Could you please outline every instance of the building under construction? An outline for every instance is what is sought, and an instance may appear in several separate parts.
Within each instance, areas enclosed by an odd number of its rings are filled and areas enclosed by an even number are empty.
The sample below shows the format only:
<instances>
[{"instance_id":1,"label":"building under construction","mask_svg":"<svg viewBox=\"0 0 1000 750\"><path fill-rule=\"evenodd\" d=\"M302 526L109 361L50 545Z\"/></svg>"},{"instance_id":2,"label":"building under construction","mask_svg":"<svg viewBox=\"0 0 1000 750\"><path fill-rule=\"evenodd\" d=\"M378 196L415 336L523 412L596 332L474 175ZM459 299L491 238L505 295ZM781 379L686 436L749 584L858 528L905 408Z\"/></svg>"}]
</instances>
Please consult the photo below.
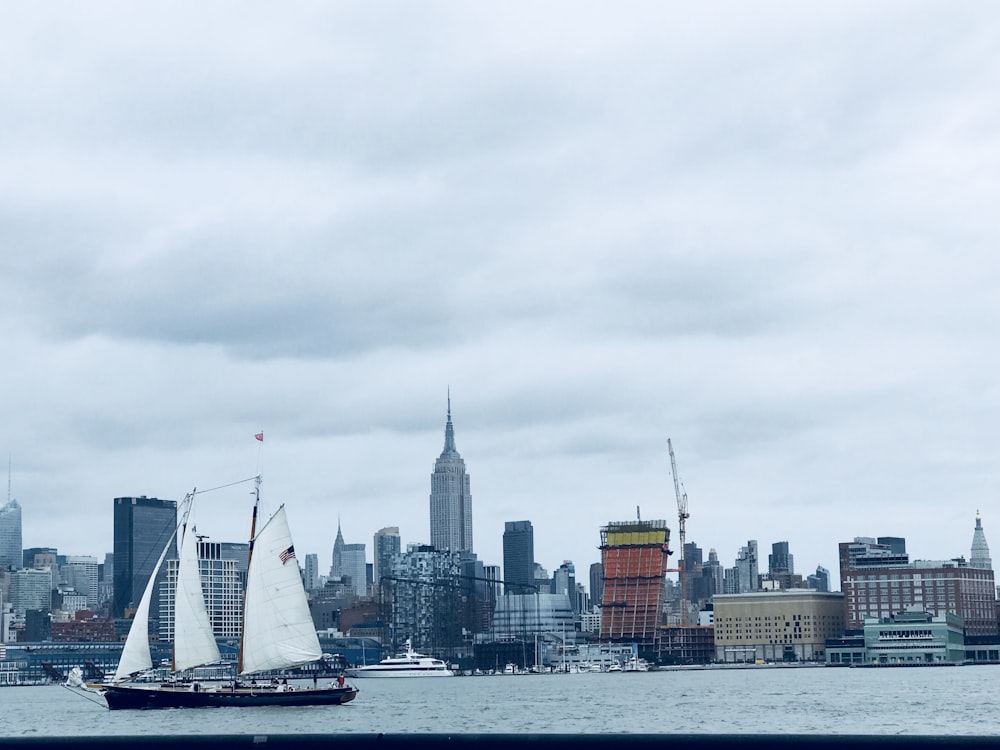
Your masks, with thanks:
<instances>
[{"instance_id":1,"label":"building under construction","mask_svg":"<svg viewBox=\"0 0 1000 750\"><path fill-rule=\"evenodd\" d=\"M664 598L664 588L669 550L669 529L663 520L612 522L601 529L601 547L604 584L601 615L601 640L637 643L642 650L656 650Z\"/></svg>"}]
</instances>

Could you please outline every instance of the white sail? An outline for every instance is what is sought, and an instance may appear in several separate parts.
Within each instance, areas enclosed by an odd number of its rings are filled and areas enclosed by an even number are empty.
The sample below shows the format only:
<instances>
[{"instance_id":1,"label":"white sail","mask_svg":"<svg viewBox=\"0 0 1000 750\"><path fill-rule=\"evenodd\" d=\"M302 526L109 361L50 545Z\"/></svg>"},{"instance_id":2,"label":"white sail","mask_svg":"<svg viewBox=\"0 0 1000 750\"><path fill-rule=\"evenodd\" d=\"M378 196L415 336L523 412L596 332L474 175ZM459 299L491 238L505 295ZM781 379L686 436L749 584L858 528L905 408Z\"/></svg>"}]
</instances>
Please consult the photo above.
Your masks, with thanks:
<instances>
[{"instance_id":1,"label":"white sail","mask_svg":"<svg viewBox=\"0 0 1000 750\"><path fill-rule=\"evenodd\" d=\"M168 540L148 581L131 624L113 680L119 682L128 678L138 672L153 667L149 645L148 624L150 603L157 577L167 552L176 533L176 528Z\"/></svg>"},{"instance_id":2,"label":"white sail","mask_svg":"<svg viewBox=\"0 0 1000 750\"><path fill-rule=\"evenodd\" d=\"M323 655L309 610L283 505L254 538L248 572L243 625L243 649L240 675L268 670L289 668L318 660Z\"/></svg>"},{"instance_id":3,"label":"white sail","mask_svg":"<svg viewBox=\"0 0 1000 750\"><path fill-rule=\"evenodd\" d=\"M195 525L192 499L192 506L188 514L188 522L181 546L176 587L175 604L173 669L177 671L188 669L221 660L204 599L199 564L198 543Z\"/></svg>"}]
</instances>

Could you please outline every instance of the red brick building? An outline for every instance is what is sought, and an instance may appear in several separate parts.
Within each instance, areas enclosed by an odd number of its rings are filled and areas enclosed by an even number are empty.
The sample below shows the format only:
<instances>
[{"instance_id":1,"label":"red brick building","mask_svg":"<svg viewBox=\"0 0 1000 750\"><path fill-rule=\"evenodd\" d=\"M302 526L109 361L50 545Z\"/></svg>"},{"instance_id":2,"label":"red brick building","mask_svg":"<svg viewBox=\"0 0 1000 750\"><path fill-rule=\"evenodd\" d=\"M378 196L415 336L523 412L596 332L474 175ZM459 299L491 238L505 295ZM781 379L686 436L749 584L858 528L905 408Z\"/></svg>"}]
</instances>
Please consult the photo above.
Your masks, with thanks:
<instances>
[{"instance_id":1,"label":"red brick building","mask_svg":"<svg viewBox=\"0 0 1000 750\"><path fill-rule=\"evenodd\" d=\"M966 636L995 636L998 631L996 591L993 570L986 568L973 567L962 558L942 561L909 561L904 549L896 542L896 549L887 552L888 546L867 538L858 538L853 542L840 544L841 586L845 600L845 627L850 630L862 630L865 617L886 618L913 608L939 617L951 612L963 618Z\"/></svg>"},{"instance_id":2,"label":"red brick building","mask_svg":"<svg viewBox=\"0 0 1000 750\"><path fill-rule=\"evenodd\" d=\"M85 610L76 612L74 620L67 622L52 621L51 626L51 639L55 642L111 642L115 640L114 623L112 619L95 617L92 612Z\"/></svg>"}]
</instances>

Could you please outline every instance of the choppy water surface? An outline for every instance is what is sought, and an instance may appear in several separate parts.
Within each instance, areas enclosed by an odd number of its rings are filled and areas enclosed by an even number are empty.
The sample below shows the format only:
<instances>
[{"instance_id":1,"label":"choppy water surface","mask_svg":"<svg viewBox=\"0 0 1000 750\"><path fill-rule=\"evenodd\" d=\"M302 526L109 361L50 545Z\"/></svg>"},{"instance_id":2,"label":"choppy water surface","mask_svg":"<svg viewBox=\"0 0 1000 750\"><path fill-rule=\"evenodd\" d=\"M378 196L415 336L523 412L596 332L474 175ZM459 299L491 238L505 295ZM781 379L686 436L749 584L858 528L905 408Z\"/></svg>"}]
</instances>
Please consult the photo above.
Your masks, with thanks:
<instances>
[{"instance_id":1,"label":"choppy water surface","mask_svg":"<svg viewBox=\"0 0 1000 750\"><path fill-rule=\"evenodd\" d=\"M961 735L1000 736L1000 712L994 710L1000 666L878 669L816 668L738 669L605 674L457 677L453 679L358 680L359 698L344 706L288 708L273 707L111 712L59 686L0 688L0 737L29 737L211 734L215 735L492 733L847 734Z\"/></svg>"}]
</instances>

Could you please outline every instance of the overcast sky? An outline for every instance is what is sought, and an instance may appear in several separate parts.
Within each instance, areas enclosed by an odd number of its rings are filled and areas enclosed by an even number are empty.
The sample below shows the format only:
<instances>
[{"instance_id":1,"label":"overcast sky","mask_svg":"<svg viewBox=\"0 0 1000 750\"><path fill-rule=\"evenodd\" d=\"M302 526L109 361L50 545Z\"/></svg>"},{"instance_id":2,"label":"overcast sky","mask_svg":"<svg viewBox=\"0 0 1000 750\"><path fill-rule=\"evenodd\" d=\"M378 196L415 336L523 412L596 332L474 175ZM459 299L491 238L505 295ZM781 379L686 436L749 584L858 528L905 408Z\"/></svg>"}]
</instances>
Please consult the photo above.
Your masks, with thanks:
<instances>
[{"instance_id":1,"label":"overcast sky","mask_svg":"<svg viewBox=\"0 0 1000 750\"><path fill-rule=\"evenodd\" d=\"M990 3L901 3L435 2L18 3L5 5L0 34L0 447L11 456L13 495L23 507L24 544L101 557L112 549L112 498L145 495L171 499L261 473L268 508L286 502L299 556L315 551L326 573L339 518L346 541L367 543L382 526L399 526L404 543L429 541L430 474L442 449L449 387L457 446L471 475L475 550L486 564L501 564L504 521L533 522L536 560L550 571L569 558L583 582L608 521L663 518L676 533L677 509L666 443L671 438L690 505L686 536L730 566L747 539L759 540L763 570L772 542L787 540L802 575L824 565L837 577L837 543L859 536L904 536L912 558L969 557L976 512L999 550L1000 272L1000 8ZM201 497L199 529L218 540L244 541L249 525L249 485Z\"/></svg>"}]
</instances>

